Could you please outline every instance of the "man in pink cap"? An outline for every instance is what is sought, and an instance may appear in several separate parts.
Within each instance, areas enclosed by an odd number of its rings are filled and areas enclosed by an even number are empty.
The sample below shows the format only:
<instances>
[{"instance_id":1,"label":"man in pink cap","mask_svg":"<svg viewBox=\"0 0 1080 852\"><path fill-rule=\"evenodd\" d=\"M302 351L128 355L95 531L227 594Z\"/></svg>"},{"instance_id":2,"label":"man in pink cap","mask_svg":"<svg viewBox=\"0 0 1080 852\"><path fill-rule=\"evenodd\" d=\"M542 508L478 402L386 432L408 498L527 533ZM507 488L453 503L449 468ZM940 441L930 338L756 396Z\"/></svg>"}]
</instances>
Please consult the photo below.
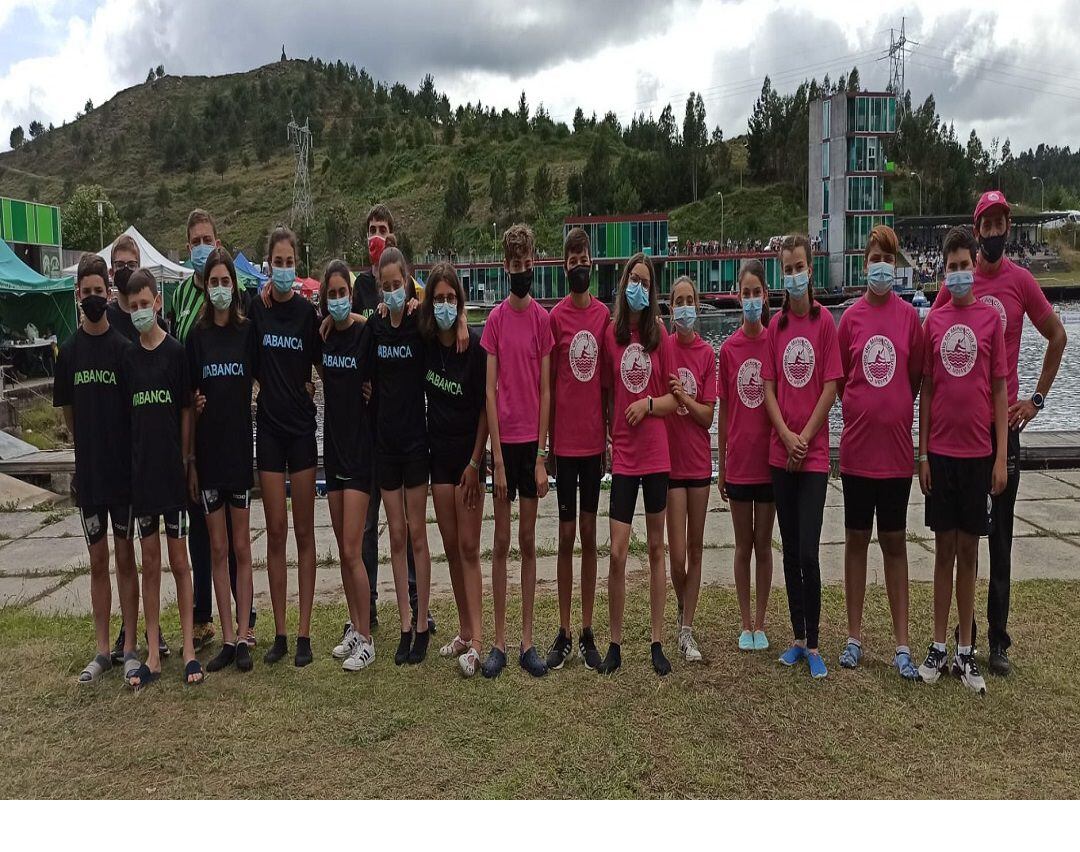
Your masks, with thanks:
<instances>
[{"instance_id":1,"label":"man in pink cap","mask_svg":"<svg viewBox=\"0 0 1080 852\"><path fill-rule=\"evenodd\" d=\"M1007 651L1011 643L1007 630L1009 608L1014 508L1019 484L1019 433L1043 408L1059 368L1066 341L1066 331L1031 272L1003 256L1011 225L1010 207L1003 192L991 189L981 195L974 211L974 234L980 246L974 277L974 295L998 312L1003 328L1009 374L1007 381L1009 424L1007 459L1008 480L1004 491L992 499L991 530L989 536L990 572L987 609L989 654L988 666L991 673L1004 676L1009 673L1010 665ZM1048 342L1040 375L1033 391L1020 398L1017 371L1022 330L1025 315ZM950 301L948 289L940 287L934 308Z\"/></svg>"}]
</instances>

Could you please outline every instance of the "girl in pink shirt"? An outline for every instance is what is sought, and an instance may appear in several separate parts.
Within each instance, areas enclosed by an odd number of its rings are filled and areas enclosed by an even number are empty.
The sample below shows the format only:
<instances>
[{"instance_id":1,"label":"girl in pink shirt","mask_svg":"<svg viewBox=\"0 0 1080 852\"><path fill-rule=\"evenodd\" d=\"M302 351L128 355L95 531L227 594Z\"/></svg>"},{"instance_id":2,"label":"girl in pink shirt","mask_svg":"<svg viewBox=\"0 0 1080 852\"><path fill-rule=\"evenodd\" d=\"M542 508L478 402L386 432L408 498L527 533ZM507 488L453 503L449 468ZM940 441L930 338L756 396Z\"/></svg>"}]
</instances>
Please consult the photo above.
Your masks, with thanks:
<instances>
[{"instance_id":1,"label":"girl in pink shirt","mask_svg":"<svg viewBox=\"0 0 1080 852\"><path fill-rule=\"evenodd\" d=\"M678 648L688 662L700 661L703 657L691 630L700 590L704 527L712 475L711 428L716 405L716 356L712 346L695 331L699 298L695 285L689 277L683 276L675 281L670 296L673 313L673 334L665 341L670 353L672 371L669 377L669 386L678 404L676 412L665 419L671 464L668 492L667 520L672 582L678 602L679 617Z\"/></svg>"},{"instance_id":2,"label":"girl in pink shirt","mask_svg":"<svg viewBox=\"0 0 1080 852\"><path fill-rule=\"evenodd\" d=\"M614 673L621 665L621 640L625 593L625 569L633 517L639 489L643 491L650 567L651 652L654 670L663 677L672 669L661 647L666 589L664 533L670 463L665 425L658 419L674 412L678 404L668 385L672 369L663 327L659 323L655 273L650 259L640 252L627 261L618 286L613 324L609 325L602 350L604 387L611 388L612 409L609 415L612 450L612 478L609 513L610 523L609 602L611 641L607 654L597 669L604 674Z\"/></svg>"},{"instance_id":3,"label":"girl in pink shirt","mask_svg":"<svg viewBox=\"0 0 1080 852\"><path fill-rule=\"evenodd\" d=\"M768 460L771 427L764 403L763 364L769 360L768 323L768 294L765 269L759 260L750 260L743 265L739 274L739 297L743 312L743 323L720 348L718 443L719 470L718 485L722 499L729 503L735 538L734 573L742 623L738 644L739 650L766 650L769 646L764 627L773 572L772 540L775 512L772 480ZM750 579L751 554L756 557L757 600L754 614L751 620Z\"/></svg>"},{"instance_id":4,"label":"girl in pink shirt","mask_svg":"<svg viewBox=\"0 0 1080 852\"><path fill-rule=\"evenodd\" d=\"M791 235L782 240L780 253L786 296L781 313L769 331L770 356L763 368L765 403L774 431L769 458L782 541L785 582L794 637L792 645L780 656L780 662L790 667L805 658L813 678L824 678L828 671L817 649L820 612L820 586L819 546L829 467L828 413L836 395L837 380L842 376L835 325L830 314L813 300L811 246L806 235Z\"/></svg>"}]
</instances>

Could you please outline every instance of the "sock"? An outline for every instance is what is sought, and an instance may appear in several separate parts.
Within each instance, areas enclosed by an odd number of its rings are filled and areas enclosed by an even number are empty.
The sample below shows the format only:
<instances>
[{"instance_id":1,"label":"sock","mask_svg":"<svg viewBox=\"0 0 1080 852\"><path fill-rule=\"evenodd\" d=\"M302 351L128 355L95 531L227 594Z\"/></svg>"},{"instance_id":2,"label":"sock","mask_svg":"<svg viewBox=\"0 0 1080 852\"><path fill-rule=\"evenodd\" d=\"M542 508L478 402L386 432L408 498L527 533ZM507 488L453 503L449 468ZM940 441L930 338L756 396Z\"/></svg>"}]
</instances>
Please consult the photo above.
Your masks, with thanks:
<instances>
[{"instance_id":1,"label":"sock","mask_svg":"<svg viewBox=\"0 0 1080 852\"><path fill-rule=\"evenodd\" d=\"M861 642L853 637L849 636L846 643L855 645L857 647L861 648Z\"/></svg>"},{"instance_id":2,"label":"sock","mask_svg":"<svg viewBox=\"0 0 1080 852\"><path fill-rule=\"evenodd\" d=\"M957 651L958 656L969 656L972 652L972 645L960 646L958 644Z\"/></svg>"},{"instance_id":3,"label":"sock","mask_svg":"<svg viewBox=\"0 0 1080 852\"><path fill-rule=\"evenodd\" d=\"M898 655L902 653L910 655L910 650L909 646L905 645L897 645L896 648L896 654Z\"/></svg>"},{"instance_id":4,"label":"sock","mask_svg":"<svg viewBox=\"0 0 1080 852\"><path fill-rule=\"evenodd\" d=\"M943 653L947 650L945 642L938 642L934 641L933 644L934 649L939 651Z\"/></svg>"}]
</instances>

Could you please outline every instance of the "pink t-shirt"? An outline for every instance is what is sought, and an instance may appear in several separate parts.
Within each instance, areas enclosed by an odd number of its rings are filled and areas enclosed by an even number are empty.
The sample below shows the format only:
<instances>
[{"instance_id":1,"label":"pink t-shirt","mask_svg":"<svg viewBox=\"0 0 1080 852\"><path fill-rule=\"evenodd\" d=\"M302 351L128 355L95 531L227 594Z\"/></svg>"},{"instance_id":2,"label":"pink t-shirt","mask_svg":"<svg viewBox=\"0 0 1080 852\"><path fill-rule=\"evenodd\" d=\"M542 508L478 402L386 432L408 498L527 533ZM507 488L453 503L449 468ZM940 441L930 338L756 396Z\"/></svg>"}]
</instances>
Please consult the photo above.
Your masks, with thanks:
<instances>
[{"instance_id":1,"label":"pink t-shirt","mask_svg":"<svg viewBox=\"0 0 1080 852\"><path fill-rule=\"evenodd\" d=\"M552 390L554 397L554 451L557 456L582 457L603 454L605 447L605 431L602 404L602 387L600 371L600 353L610 316L608 309L599 299L592 298L587 308L582 309L575 306L571 296L567 296L553 307L550 313L550 323L554 344L551 358L553 375Z\"/></svg>"},{"instance_id":2,"label":"pink t-shirt","mask_svg":"<svg viewBox=\"0 0 1080 852\"><path fill-rule=\"evenodd\" d=\"M741 326L720 346L718 375L719 395L726 403L727 446L725 450L725 480L734 484L750 485L771 483L769 464L770 439L772 430L764 402L765 398L762 370L770 356L767 327L756 337L748 337Z\"/></svg>"},{"instance_id":3,"label":"pink t-shirt","mask_svg":"<svg viewBox=\"0 0 1080 852\"><path fill-rule=\"evenodd\" d=\"M615 341L614 322L607 327L602 347L603 385L613 391L612 442L612 473L637 476L671 471L666 429L661 417L646 416L637 426L632 427L626 422L625 412L630 403L648 396L661 397L669 393L668 375L672 372L668 347L664 341L649 354L642 347L638 330L632 327L630 342L622 347Z\"/></svg>"},{"instance_id":4,"label":"pink t-shirt","mask_svg":"<svg viewBox=\"0 0 1080 852\"><path fill-rule=\"evenodd\" d=\"M712 471L711 438L709 428L698 425L685 407L679 406L674 413L664 418L667 431L672 479L711 479ZM716 379L716 355L711 345L696 334L689 343L684 343L677 333L673 333L666 340L672 373L679 377L689 396L706 405L714 404L717 398Z\"/></svg>"},{"instance_id":5,"label":"pink t-shirt","mask_svg":"<svg viewBox=\"0 0 1080 852\"><path fill-rule=\"evenodd\" d=\"M978 300L969 306L958 307L951 302L932 311L925 322L924 375L930 376L933 386L930 414L931 422L928 450L936 454L962 458L986 457L993 451L987 423L993 421L991 379L1005 379L1009 373L1005 357L1005 345L1000 317L994 308Z\"/></svg>"},{"instance_id":6,"label":"pink t-shirt","mask_svg":"<svg viewBox=\"0 0 1080 852\"><path fill-rule=\"evenodd\" d=\"M530 300L525 310L515 311L506 300L496 306L487 319L481 339L482 348L498 359L498 374L496 394L500 441L508 444L538 441L539 434L540 369L543 357L549 354L553 345L548 312L534 299Z\"/></svg>"},{"instance_id":7,"label":"pink t-shirt","mask_svg":"<svg viewBox=\"0 0 1080 852\"><path fill-rule=\"evenodd\" d=\"M911 431L914 415L914 398L910 377L910 367L913 363L921 374L923 359L921 326L916 309L892 292L884 305L874 306L864 296L842 314L837 334L839 350L844 373L842 398L843 426L840 448L840 469L842 473L872 478L912 477L914 467L914 448Z\"/></svg>"},{"instance_id":8,"label":"pink t-shirt","mask_svg":"<svg viewBox=\"0 0 1080 852\"><path fill-rule=\"evenodd\" d=\"M1019 353L1025 313L1034 326L1040 324L1053 310L1042 289L1028 270L1004 256L995 275L987 275L977 266L975 270L973 292L978 299L995 309L1002 325L1006 351L1005 355L1008 368L1007 391L1009 405L1016 401L1019 393L1018 370ZM947 287L941 285L934 304L935 309L951 301Z\"/></svg>"},{"instance_id":9,"label":"pink t-shirt","mask_svg":"<svg viewBox=\"0 0 1080 852\"><path fill-rule=\"evenodd\" d=\"M788 428L798 433L806 426L821 395L826 382L840 379L843 375L838 347L835 323L826 308L821 307L818 317L799 317L789 310L786 326L781 330L779 312L771 319L769 335L770 353L762 369L762 379L775 381L779 409ZM807 472L829 472L829 427L827 418L811 441L801 470ZM788 454L778 434L773 430L770 447L769 462L771 466L783 468L787 466Z\"/></svg>"}]
</instances>

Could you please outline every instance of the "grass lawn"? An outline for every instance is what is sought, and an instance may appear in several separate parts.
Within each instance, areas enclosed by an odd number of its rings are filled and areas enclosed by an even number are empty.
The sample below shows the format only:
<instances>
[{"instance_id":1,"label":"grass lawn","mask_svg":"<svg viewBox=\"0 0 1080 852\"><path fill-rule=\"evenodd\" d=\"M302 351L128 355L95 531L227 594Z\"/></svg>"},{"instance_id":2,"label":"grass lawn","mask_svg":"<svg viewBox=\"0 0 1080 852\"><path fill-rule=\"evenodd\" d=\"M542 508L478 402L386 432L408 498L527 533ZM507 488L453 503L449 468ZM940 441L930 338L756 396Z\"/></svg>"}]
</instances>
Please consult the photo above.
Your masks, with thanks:
<instances>
[{"instance_id":1,"label":"grass lawn","mask_svg":"<svg viewBox=\"0 0 1080 852\"><path fill-rule=\"evenodd\" d=\"M391 662L395 633L392 607L382 607L376 666L363 673L345 675L327 653L345 617L342 606L317 607L314 625L316 663L300 672L287 663L268 669L260 660L269 638L269 607L260 616L260 644L253 673L219 672L198 688L183 687L179 659L167 661L162 680L139 696L126 692L116 671L92 689L73 683L89 655L89 618L44 618L14 608L0 612L0 797L915 797L1075 797L1080 789L1080 688L1071 668L1080 613L1080 583L1033 581L1013 585L1014 675L1006 681L989 678L989 695L980 700L950 678L933 687L904 683L893 673L885 589L873 586L867 596L866 662L859 672L841 671L834 661L844 636L842 595L837 587L824 590L822 643L831 672L826 682L812 682L804 667L787 671L774 660L788 633L783 590L774 591L770 605L772 651L755 654L734 651L738 612L733 588L707 588L703 593L697 628L708 663L694 666L676 660L674 674L660 682L648 667L647 588L639 582L628 597L623 671L603 680L574 661L534 683L514 664L495 682L461 679L454 663L433 655L420 668L396 668ZM913 586L914 652L920 659L929 636L930 585ZM536 618L546 644L557 610L553 594L539 598ZM443 599L434 607L441 626L436 647L453 632L452 603ZM166 634L178 645L176 610L166 619ZM606 601L600 600L599 634L606 637ZM979 588L979 608L985 607L985 584Z\"/></svg>"}]
</instances>

